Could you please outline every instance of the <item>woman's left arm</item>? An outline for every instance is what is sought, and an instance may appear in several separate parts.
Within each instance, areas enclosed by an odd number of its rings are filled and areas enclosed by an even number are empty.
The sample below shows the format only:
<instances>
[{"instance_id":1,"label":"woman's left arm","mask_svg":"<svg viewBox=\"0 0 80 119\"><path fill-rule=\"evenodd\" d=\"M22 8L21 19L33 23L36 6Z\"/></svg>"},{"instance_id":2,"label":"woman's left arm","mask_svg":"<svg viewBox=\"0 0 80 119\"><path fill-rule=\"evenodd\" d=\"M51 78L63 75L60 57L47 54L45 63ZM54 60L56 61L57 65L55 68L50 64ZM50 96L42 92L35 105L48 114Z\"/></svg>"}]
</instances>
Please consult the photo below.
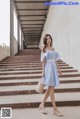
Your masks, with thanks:
<instances>
[{"instance_id":1,"label":"woman's left arm","mask_svg":"<svg viewBox=\"0 0 80 119\"><path fill-rule=\"evenodd\" d=\"M59 73L60 77L62 74L62 73L59 66L58 67L57 61L56 63Z\"/></svg>"}]
</instances>

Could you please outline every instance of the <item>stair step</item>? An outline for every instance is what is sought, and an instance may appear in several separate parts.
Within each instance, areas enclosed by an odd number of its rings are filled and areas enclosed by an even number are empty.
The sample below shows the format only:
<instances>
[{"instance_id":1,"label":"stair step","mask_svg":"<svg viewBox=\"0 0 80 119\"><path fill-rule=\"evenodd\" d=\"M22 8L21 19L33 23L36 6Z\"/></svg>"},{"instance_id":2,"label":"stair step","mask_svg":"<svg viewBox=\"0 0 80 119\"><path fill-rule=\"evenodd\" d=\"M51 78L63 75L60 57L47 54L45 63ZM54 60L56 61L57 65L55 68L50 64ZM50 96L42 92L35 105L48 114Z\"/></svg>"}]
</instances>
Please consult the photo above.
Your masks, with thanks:
<instances>
[{"instance_id":1,"label":"stair step","mask_svg":"<svg viewBox=\"0 0 80 119\"><path fill-rule=\"evenodd\" d=\"M0 96L4 96L15 95L25 95L32 94L36 94L38 93L34 90L22 90L16 91L18 90L14 91L4 91L0 92ZM66 92L64 93L68 92L66 93L70 92L68 93L75 92L80 92L80 88L74 88L68 89L70 88L67 88L63 89L55 89L55 93L63 93ZM46 89L45 90L44 88L43 93L45 93Z\"/></svg>"},{"instance_id":2,"label":"stair step","mask_svg":"<svg viewBox=\"0 0 80 119\"><path fill-rule=\"evenodd\" d=\"M27 63L23 64L16 63L14 64L0 64L0 67L5 67L18 66L41 66L43 64L39 63L31 63L25 64ZM60 66L70 66L67 64L57 64Z\"/></svg>"},{"instance_id":3,"label":"stair step","mask_svg":"<svg viewBox=\"0 0 80 119\"><path fill-rule=\"evenodd\" d=\"M35 78L33 77L38 78L42 77L41 76L41 74L17 74L13 75L0 75L0 80L8 79L12 79L21 78L19 79L24 78ZM80 73L78 72L71 72L67 73L63 73L60 77L74 77L75 75L75 77L79 76L80 78Z\"/></svg>"},{"instance_id":4,"label":"stair step","mask_svg":"<svg viewBox=\"0 0 80 119\"><path fill-rule=\"evenodd\" d=\"M7 71L1 72L0 70L0 75L10 75L23 74L34 74L39 73L37 74L42 74L42 70L26 70L22 71ZM61 70L62 74L64 73L77 72L79 71L76 70L64 70L66 71Z\"/></svg>"},{"instance_id":5,"label":"stair step","mask_svg":"<svg viewBox=\"0 0 80 119\"><path fill-rule=\"evenodd\" d=\"M35 94L36 93L35 88L36 90L36 85L24 85L20 86L12 86L8 87L10 86L0 87L0 94L1 96L6 95L16 95L21 94L19 95L24 94ZM66 92L80 92L80 84L78 83L73 84L69 85L71 84L60 84L60 86L56 88L55 89L55 93L59 93L57 92L61 93ZM46 86L44 89L44 93L47 88Z\"/></svg>"},{"instance_id":6,"label":"stair step","mask_svg":"<svg viewBox=\"0 0 80 119\"><path fill-rule=\"evenodd\" d=\"M8 65L12 66L10 65L31 65L29 64L36 65L42 65L41 62L28 62L22 61L24 62L1 62L0 65L4 66ZM61 65L66 65L66 63L64 62L59 62L56 64ZM67 65L68 65L68 64L67 63Z\"/></svg>"},{"instance_id":7,"label":"stair step","mask_svg":"<svg viewBox=\"0 0 80 119\"><path fill-rule=\"evenodd\" d=\"M0 71L13 70L31 70L29 69L36 70L41 70L43 68L41 67L21 67L11 68L13 67L9 68L11 67L7 68L8 67L4 68L1 68ZM73 67L60 67L60 69L73 69Z\"/></svg>"},{"instance_id":8,"label":"stair step","mask_svg":"<svg viewBox=\"0 0 80 119\"><path fill-rule=\"evenodd\" d=\"M29 70L22 70L18 71L20 70L15 71L17 70L13 71L3 71L5 72L1 71L0 72L1 75L5 73L17 73L30 72L42 72L42 68L41 70L31 70L31 68L29 72ZM78 70L72 69L61 69L61 72L78 72Z\"/></svg>"},{"instance_id":9,"label":"stair step","mask_svg":"<svg viewBox=\"0 0 80 119\"><path fill-rule=\"evenodd\" d=\"M15 69L20 68L24 68L28 69L33 68L31 69L40 68L41 70L42 66L41 65L37 66L38 65L34 66L30 65L31 66L1 66L1 69L5 69L7 68L11 69L9 68L13 69L11 68ZM70 69L74 67L66 66L60 66L60 69L65 69L63 68Z\"/></svg>"},{"instance_id":10,"label":"stair step","mask_svg":"<svg viewBox=\"0 0 80 119\"><path fill-rule=\"evenodd\" d=\"M43 94L32 94L30 95L23 95L9 96L0 96L0 108L3 107L9 107L7 106L14 108L29 108L38 107L41 101L43 96L45 95ZM78 92L74 93L76 92L73 92L69 93L56 93L55 96L56 104L59 106L80 106L80 93ZM48 107L52 106L50 98L48 98L46 102L46 106Z\"/></svg>"},{"instance_id":11,"label":"stair step","mask_svg":"<svg viewBox=\"0 0 80 119\"><path fill-rule=\"evenodd\" d=\"M8 68L0 69L0 71L15 71L28 70L32 70L30 69L35 70L42 70L42 68L37 67L39 68L33 68L29 67L31 68Z\"/></svg>"},{"instance_id":12,"label":"stair step","mask_svg":"<svg viewBox=\"0 0 80 119\"><path fill-rule=\"evenodd\" d=\"M0 91L6 91L15 90L13 91L19 90L23 90L21 89L27 90L31 90L29 89L34 90L35 90L36 85L24 85L20 86L8 86L0 87ZM60 86L59 87L55 87L55 89L59 89L70 88L70 89L73 88L80 88L80 83L74 83L70 84L69 83L65 84L60 84ZM46 88L46 87L45 86L45 88Z\"/></svg>"},{"instance_id":13,"label":"stair step","mask_svg":"<svg viewBox=\"0 0 80 119\"><path fill-rule=\"evenodd\" d=\"M7 82L1 82L1 81L5 81L5 80L2 80L0 81L0 86L16 86L16 85L18 86L18 85L36 85L38 81L38 80L33 82L33 81L32 82L31 81L24 81L25 79L20 79L20 80L19 79L17 80L16 79L13 81L13 80L10 80L11 82L8 81L7 79ZM63 84L63 83L80 83L80 80L77 79L76 80L61 80L60 83ZM18 82L15 82L15 80ZM22 80L21 82L20 80ZM13 81L13 82L12 82Z\"/></svg>"},{"instance_id":14,"label":"stair step","mask_svg":"<svg viewBox=\"0 0 80 119\"><path fill-rule=\"evenodd\" d=\"M22 61L20 61L16 59L13 63L13 59L12 61L9 61L7 58L7 61L4 61L4 60L0 62L2 64L6 64L4 63L8 64L9 62L9 64L20 63L41 63L39 59L39 61L37 60L35 61L31 60L33 61L28 61L27 58L27 56L25 61L24 57ZM67 62L59 61L56 63L65 63Z\"/></svg>"}]
</instances>

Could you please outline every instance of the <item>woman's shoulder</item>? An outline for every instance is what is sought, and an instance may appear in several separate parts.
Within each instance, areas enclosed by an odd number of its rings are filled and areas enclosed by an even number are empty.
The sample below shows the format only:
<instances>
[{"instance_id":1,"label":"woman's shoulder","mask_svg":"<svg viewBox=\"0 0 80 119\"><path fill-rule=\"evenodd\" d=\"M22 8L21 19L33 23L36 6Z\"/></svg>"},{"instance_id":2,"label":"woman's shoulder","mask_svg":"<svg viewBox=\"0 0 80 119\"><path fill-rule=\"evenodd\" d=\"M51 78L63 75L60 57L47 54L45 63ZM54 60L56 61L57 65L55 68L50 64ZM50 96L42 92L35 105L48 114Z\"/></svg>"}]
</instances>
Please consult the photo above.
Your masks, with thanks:
<instances>
[{"instance_id":1,"label":"woman's shoulder","mask_svg":"<svg viewBox=\"0 0 80 119\"><path fill-rule=\"evenodd\" d=\"M46 49L44 45L41 49L41 52L44 53L47 51L47 47ZM55 48L53 47L50 49L53 51L55 51Z\"/></svg>"}]
</instances>

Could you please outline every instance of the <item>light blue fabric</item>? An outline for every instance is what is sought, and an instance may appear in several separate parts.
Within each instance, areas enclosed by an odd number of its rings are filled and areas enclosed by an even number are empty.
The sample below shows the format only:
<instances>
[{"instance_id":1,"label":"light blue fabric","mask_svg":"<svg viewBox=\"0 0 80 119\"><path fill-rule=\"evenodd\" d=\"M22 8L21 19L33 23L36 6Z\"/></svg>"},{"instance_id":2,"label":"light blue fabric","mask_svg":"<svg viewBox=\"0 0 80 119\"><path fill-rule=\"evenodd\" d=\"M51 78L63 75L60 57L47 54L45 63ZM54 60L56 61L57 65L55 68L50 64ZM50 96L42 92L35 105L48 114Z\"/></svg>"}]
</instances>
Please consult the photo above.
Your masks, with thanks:
<instances>
[{"instance_id":1,"label":"light blue fabric","mask_svg":"<svg viewBox=\"0 0 80 119\"><path fill-rule=\"evenodd\" d=\"M52 86L56 87L60 85L58 84L60 84L58 75L57 68L55 61L59 61L57 60L61 59L60 54L58 52L49 50L47 49L46 53L42 53L41 51L41 60L40 58L41 63L45 58L46 62L45 69L45 75L43 79L42 77L42 83L46 85L47 86Z\"/></svg>"}]
</instances>

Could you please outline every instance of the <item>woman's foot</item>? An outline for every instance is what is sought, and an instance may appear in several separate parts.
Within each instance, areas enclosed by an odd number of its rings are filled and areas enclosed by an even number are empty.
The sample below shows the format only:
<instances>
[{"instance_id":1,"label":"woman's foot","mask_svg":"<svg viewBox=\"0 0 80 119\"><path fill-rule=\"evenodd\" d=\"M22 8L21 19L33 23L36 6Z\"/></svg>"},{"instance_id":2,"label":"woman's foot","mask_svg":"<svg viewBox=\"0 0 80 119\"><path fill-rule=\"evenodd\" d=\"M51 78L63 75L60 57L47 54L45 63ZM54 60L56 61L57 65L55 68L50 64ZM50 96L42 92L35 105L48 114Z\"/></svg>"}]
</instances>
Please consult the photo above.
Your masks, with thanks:
<instances>
[{"instance_id":1,"label":"woman's foot","mask_svg":"<svg viewBox=\"0 0 80 119\"><path fill-rule=\"evenodd\" d=\"M48 113L46 112L44 107L41 103L39 106L39 111L40 109L41 113L46 114Z\"/></svg>"},{"instance_id":2,"label":"woman's foot","mask_svg":"<svg viewBox=\"0 0 80 119\"><path fill-rule=\"evenodd\" d=\"M62 115L58 109L54 109L54 115L62 117L63 115L63 113Z\"/></svg>"}]
</instances>

